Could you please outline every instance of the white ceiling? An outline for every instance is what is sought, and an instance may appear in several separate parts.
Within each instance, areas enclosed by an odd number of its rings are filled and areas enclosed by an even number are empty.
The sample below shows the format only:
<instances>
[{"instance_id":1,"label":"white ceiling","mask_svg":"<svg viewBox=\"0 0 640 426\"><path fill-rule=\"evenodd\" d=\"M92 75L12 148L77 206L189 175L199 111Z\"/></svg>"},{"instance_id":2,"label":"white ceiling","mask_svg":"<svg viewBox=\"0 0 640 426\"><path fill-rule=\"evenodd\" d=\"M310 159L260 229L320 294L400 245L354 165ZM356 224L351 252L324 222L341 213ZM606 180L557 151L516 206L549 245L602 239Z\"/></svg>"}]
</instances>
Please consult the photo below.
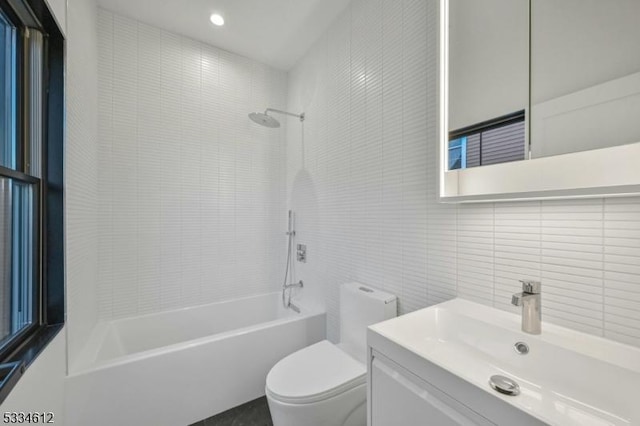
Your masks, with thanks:
<instances>
[{"instance_id":1,"label":"white ceiling","mask_svg":"<svg viewBox=\"0 0 640 426\"><path fill-rule=\"evenodd\" d=\"M348 4L351 0L98 0L101 7L155 26L160 27L251 58L283 70L289 70L324 32L338 15ZM214 27L208 19L213 12L220 13L226 20L224 27Z\"/></svg>"}]
</instances>

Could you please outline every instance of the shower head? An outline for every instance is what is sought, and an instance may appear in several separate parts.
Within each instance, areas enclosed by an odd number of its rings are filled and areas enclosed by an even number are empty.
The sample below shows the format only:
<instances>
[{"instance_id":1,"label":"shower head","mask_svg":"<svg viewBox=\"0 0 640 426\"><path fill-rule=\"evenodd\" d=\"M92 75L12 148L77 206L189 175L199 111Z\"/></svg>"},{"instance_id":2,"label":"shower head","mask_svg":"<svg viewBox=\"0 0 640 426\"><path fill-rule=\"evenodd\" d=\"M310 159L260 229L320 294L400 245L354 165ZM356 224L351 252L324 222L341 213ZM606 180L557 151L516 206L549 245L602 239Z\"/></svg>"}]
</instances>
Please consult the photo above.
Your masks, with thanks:
<instances>
[{"instance_id":1,"label":"shower head","mask_svg":"<svg viewBox=\"0 0 640 426\"><path fill-rule=\"evenodd\" d=\"M280 128L280 122L271 116L270 117L269 112L273 112L286 115L292 116L298 118L302 123L305 119L305 114L295 114L288 112L269 108L263 113L258 113L254 112L249 114L249 118L256 123L263 126L270 128Z\"/></svg>"},{"instance_id":2,"label":"shower head","mask_svg":"<svg viewBox=\"0 0 640 426\"><path fill-rule=\"evenodd\" d=\"M249 113L249 118L256 123L263 126L270 128L279 128L280 126L279 121L265 113L254 113Z\"/></svg>"}]
</instances>

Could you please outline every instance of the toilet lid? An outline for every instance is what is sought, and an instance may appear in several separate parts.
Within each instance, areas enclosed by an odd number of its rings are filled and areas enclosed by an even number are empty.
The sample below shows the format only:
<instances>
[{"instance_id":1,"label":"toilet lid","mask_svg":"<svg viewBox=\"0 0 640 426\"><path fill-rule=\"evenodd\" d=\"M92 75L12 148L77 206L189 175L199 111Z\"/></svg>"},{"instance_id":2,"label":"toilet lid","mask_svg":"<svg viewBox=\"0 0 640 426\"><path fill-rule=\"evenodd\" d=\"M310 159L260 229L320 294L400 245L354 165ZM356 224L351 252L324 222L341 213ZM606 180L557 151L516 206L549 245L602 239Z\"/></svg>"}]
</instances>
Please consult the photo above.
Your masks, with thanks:
<instances>
[{"instance_id":1,"label":"toilet lid","mask_svg":"<svg viewBox=\"0 0 640 426\"><path fill-rule=\"evenodd\" d=\"M309 403L324 400L351 389L366 382L366 367L330 342L325 340L296 352L283 359L274 366L268 374L266 382L267 392L274 398L280 401L290 403Z\"/></svg>"}]
</instances>

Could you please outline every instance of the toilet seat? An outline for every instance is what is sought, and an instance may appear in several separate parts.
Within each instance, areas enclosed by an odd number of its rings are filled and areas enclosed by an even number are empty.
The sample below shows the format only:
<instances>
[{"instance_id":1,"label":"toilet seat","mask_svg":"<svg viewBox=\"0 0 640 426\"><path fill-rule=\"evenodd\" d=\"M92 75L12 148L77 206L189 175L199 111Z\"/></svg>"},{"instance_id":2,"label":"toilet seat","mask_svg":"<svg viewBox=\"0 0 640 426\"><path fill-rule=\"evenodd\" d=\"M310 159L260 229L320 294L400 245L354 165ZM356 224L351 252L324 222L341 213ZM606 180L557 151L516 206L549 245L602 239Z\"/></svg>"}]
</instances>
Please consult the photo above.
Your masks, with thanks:
<instances>
[{"instance_id":1,"label":"toilet seat","mask_svg":"<svg viewBox=\"0 0 640 426\"><path fill-rule=\"evenodd\" d=\"M266 389L268 396L284 403L293 404L308 404L329 399L366 383L366 366L358 361L330 342L325 340L294 353L283 359L274 366L267 376Z\"/></svg>"}]
</instances>

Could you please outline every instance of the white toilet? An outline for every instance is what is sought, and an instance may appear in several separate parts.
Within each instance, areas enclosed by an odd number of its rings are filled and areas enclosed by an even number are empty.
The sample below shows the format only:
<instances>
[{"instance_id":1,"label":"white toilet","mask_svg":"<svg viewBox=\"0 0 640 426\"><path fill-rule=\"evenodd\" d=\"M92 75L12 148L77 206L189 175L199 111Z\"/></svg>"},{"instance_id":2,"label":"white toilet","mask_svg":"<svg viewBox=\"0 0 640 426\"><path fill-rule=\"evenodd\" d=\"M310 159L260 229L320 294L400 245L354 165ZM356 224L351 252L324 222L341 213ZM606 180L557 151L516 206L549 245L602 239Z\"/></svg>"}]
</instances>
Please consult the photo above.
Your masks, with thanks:
<instances>
[{"instance_id":1,"label":"white toilet","mask_svg":"<svg viewBox=\"0 0 640 426\"><path fill-rule=\"evenodd\" d=\"M395 296L357 283L349 283L342 286L340 292L340 334L341 342L337 346L326 340L298 351L279 361L270 371L266 380L266 394L274 426L366 426L366 330L368 326L397 316L397 302Z\"/></svg>"}]
</instances>

